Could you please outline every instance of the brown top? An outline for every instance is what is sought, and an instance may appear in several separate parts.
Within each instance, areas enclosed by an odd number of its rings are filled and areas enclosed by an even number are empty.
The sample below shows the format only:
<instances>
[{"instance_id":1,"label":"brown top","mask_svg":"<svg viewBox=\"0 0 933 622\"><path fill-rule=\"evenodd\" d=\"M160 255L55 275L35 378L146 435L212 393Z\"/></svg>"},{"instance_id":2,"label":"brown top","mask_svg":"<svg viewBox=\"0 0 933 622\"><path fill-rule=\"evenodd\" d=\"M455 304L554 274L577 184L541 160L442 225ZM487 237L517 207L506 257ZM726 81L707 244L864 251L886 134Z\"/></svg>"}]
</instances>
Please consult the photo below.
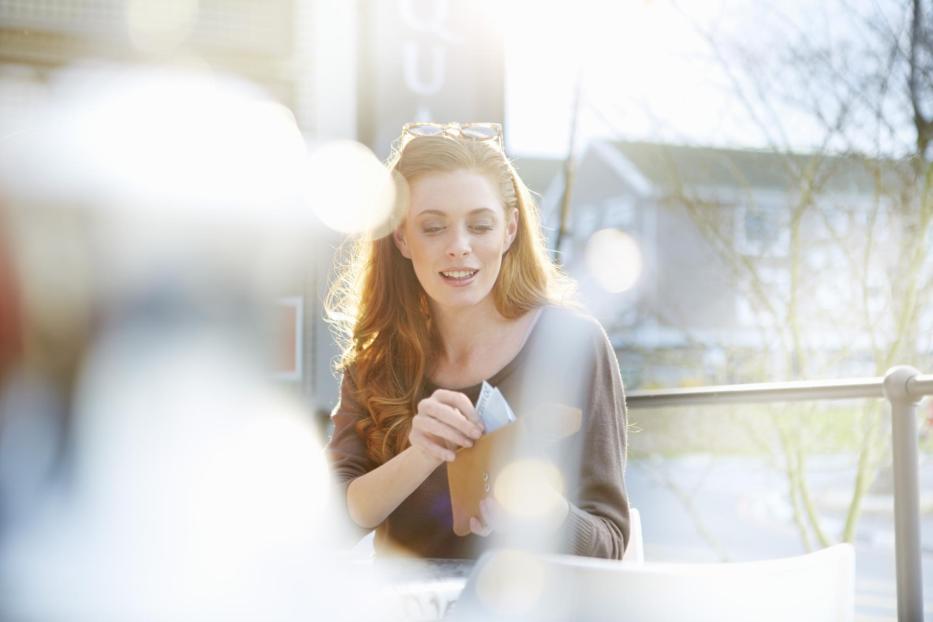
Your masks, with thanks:
<instances>
[{"instance_id":1,"label":"brown top","mask_svg":"<svg viewBox=\"0 0 933 622\"><path fill-rule=\"evenodd\" d=\"M615 353L601 325L592 317L571 309L549 305L544 310L519 354L487 382L499 388L518 418L533 417L536 407L552 402L580 408L584 416L580 432L558 443L551 453L565 474L565 491L572 507L564 526L564 542L559 551L578 555L621 559L629 531L628 505L623 480L626 452L626 417L624 391ZM377 529L375 544L377 554L395 554L399 547L417 556L436 558L475 558L483 551L487 539L472 535L461 537L453 533L446 463L439 466ZM369 456L353 425L367 414L355 398L351 374L345 374L341 387L341 399L332 414L334 432L326 450L344 497L349 482L378 466ZM481 385L460 389L475 403ZM425 397L438 388L429 382L425 389Z\"/></svg>"}]
</instances>

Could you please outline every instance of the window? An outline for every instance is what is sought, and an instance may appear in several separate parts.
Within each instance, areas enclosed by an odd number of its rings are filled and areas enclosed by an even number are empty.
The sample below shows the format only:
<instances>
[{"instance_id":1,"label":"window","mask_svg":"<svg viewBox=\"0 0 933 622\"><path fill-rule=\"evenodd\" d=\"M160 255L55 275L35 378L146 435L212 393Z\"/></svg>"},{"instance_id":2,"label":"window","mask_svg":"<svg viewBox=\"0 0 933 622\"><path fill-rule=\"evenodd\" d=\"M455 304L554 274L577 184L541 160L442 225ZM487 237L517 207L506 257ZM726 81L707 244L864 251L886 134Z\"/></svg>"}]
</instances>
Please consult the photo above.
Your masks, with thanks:
<instances>
[{"instance_id":1,"label":"window","mask_svg":"<svg viewBox=\"0 0 933 622\"><path fill-rule=\"evenodd\" d=\"M735 241L738 252L747 255L766 257L782 257L787 255L789 244L789 225L787 221L787 213L785 209L776 205L768 206L740 206L736 208L736 214Z\"/></svg>"},{"instance_id":2,"label":"window","mask_svg":"<svg viewBox=\"0 0 933 622\"><path fill-rule=\"evenodd\" d=\"M618 196L605 200L604 205L606 216L605 222L607 226L621 229L627 231L631 231L635 228L636 222L636 211L634 203L631 198Z\"/></svg>"},{"instance_id":3,"label":"window","mask_svg":"<svg viewBox=\"0 0 933 622\"><path fill-rule=\"evenodd\" d=\"M591 204L575 206L571 216L572 220L573 236L578 239L585 240L589 239L590 235L599 228L600 216L597 207Z\"/></svg>"}]
</instances>

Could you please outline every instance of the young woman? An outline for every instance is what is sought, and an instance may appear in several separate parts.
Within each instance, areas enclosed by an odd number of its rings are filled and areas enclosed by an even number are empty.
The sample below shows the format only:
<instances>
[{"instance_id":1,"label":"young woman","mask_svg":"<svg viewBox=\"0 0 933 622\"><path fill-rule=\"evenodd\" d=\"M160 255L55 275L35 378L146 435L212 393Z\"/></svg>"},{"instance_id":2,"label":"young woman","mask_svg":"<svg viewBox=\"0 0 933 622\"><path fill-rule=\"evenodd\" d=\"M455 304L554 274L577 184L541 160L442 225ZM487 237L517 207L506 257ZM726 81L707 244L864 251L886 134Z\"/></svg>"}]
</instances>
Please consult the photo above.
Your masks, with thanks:
<instances>
[{"instance_id":1,"label":"young woman","mask_svg":"<svg viewBox=\"0 0 933 622\"><path fill-rule=\"evenodd\" d=\"M497 504L490 496L469 523L473 533L465 537L454 535L446 467L461 447L469 447L485 432L474 407L483 380L498 388L519 418L534 418L545 404L561 403L582 410L580 431L555 446L566 480L560 500L559 550L580 555L621 559L628 536L628 505L624 488L626 421L623 386L614 352L600 324L565 302L571 285L549 259L534 202L502 150L501 127L496 124L408 124L388 165L406 183L408 200L400 208L400 222L391 234L359 243L355 256L329 294L328 309L344 340L340 401L333 413L334 432L327 451L345 495L349 518L363 529L376 528L376 554L402 551L427 558L471 558L477 556L496 525Z\"/></svg>"}]
</instances>

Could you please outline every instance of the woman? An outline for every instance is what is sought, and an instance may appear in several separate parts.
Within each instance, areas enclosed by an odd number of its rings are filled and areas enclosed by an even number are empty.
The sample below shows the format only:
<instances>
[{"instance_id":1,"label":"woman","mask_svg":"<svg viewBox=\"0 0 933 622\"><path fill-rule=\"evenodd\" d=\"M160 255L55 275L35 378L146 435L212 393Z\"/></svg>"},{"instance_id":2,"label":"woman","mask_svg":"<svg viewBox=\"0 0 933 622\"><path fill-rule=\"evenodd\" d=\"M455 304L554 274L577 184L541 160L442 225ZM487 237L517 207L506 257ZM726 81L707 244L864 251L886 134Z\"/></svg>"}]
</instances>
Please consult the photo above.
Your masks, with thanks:
<instances>
[{"instance_id":1,"label":"woman","mask_svg":"<svg viewBox=\"0 0 933 622\"><path fill-rule=\"evenodd\" d=\"M605 333L596 321L563 303L570 285L548 258L536 210L529 193L502 151L501 127L496 124L408 124L388 165L407 184L408 200L401 208L401 221L391 234L358 245L356 256L332 290L328 302L330 316L344 336L342 396L333 413L334 432L327 451L346 496L348 515L360 528L376 528L376 553L400 550L423 557L475 558L496 526L497 504L490 498L482 503L480 515L470 519L471 534L462 538L453 533L446 464L456 459L456 449L471 446L484 432L474 407L483 380L498 388L519 418L533 418L545 402L579 407L584 416L579 432L556 448L568 482L561 500L560 550L581 555L621 559L628 533L628 506L624 489L625 431L624 395L617 361Z\"/></svg>"}]
</instances>

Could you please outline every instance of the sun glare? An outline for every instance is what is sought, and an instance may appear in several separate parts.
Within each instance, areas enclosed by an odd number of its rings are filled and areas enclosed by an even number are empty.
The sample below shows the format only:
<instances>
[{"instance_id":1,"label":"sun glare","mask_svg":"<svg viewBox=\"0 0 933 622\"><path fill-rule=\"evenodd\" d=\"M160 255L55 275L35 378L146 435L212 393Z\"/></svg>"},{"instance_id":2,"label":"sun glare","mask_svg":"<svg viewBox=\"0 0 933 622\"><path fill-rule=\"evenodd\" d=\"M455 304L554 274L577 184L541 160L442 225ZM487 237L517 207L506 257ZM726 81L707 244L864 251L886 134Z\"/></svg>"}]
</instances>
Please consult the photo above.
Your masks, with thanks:
<instances>
[{"instance_id":1,"label":"sun glare","mask_svg":"<svg viewBox=\"0 0 933 622\"><path fill-rule=\"evenodd\" d=\"M593 234L587 245L585 260L588 271L602 288L609 293L621 293L635 285L642 271L642 257L637 241L625 232L615 229L603 229Z\"/></svg>"},{"instance_id":2,"label":"sun glare","mask_svg":"<svg viewBox=\"0 0 933 622\"><path fill-rule=\"evenodd\" d=\"M308 174L306 182L306 200L323 223L335 231L348 234L378 232L390 218L396 195L395 183L385 167L367 147L357 142L344 140L327 143L312 151L308 161Z\"/></svg>"},{"instance_id":3,"label":"sun glare","mask_svg":"<svg viewBox=\"0 0 933 622\"><path fill-rule=\"evenodd\" d=\"M549 518L561 508L559 495L564 491L563 479L559 470L552 464L538 460L525 459L514 462L505 467L496 480L494 490L495 497L510 515L519 519L533 520Z\"/></svg>"},{"instance_id":4,"label":"sun glare","mask_svg":"<svg viewBox=\"0 0 933 622\"><path fill-rule=\"evenodd\" d=\"M717 66L710 58L709 44L700 33L700 29L735 29L741 18L729 0L696 0L689 3L689 15L669 3L635 0L616 2L581 0L576 2L538 3L531 0L505 0L495 16L506 34L507 106L506 113L510 151L520 154L566 155L569 140L575 85L580 82L580 103L575 146L581 150L592 138L639 138L664 136L674 140L683 135L735 133L748 130L725 105Z\"/></svg>"}]
</instances>

